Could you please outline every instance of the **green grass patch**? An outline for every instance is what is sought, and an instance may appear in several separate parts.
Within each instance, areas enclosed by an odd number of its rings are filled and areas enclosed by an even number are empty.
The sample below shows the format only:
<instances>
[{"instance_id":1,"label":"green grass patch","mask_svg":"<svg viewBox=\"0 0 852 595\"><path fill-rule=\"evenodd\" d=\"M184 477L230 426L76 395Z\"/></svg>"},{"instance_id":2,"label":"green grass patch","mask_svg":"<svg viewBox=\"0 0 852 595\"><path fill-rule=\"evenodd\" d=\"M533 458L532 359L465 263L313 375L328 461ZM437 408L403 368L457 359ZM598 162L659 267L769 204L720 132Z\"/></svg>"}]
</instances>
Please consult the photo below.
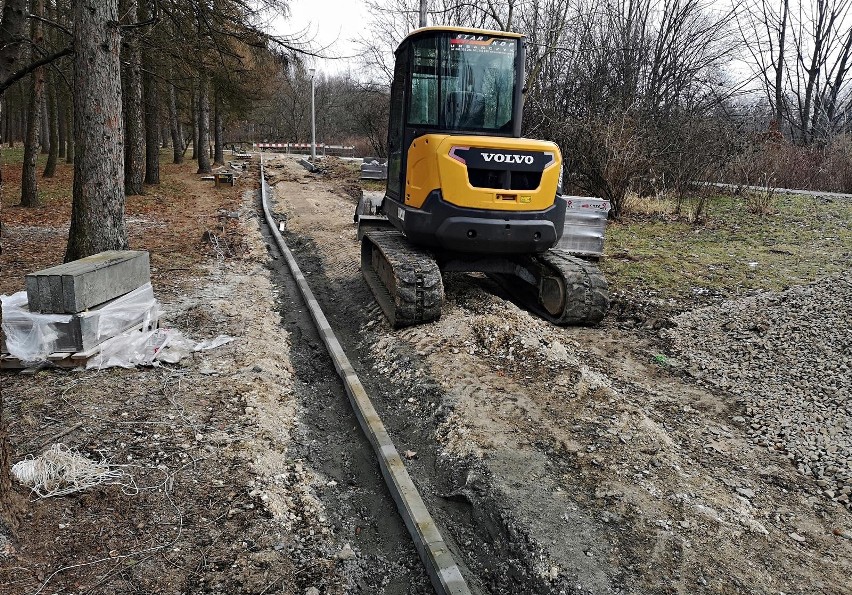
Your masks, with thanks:
<instances>
[{"instance_id":1,"label":"green grass patch","mask_svg":"<svg viewBox=\"0 0 852 595\"><path fill-rule=\"evenodd\" d=\"M364 179L360 181L363 190L368 191L384 191L386 188L386 180L376 180Z\"/></svg>"},{"instance_id":2,"label":"green grass patch","mask_svg":"<svg viewBox=\"0 0 852 595\"><path fill-rule=\"evenodd\" d=\"M726 298L750 294L760 290L779 290L847 270L852 259L852 200L828 200L795 195L777 196L775 207L770 214L760 215L751 211L745 198L734 196L719 196L712 199L706 221L699 225L663 216L629 218L623 222L611 222L607 228L604 258L601 264L613 291L677 301L690 300L703 296Z\"/></svg>"}]
</instances>

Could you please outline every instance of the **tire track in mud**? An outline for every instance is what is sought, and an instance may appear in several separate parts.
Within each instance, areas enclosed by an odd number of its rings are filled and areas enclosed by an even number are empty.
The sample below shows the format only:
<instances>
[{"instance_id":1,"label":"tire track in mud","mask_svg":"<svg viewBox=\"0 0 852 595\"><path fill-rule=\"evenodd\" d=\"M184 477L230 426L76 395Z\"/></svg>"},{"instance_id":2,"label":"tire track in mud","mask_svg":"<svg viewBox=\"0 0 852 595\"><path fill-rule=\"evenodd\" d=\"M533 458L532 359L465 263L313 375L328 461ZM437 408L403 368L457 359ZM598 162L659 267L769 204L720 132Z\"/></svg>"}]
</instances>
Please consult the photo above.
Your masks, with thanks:
<instances>
[{"instance_id":1,"label":"tire track in mud","mask_svg":"<svg viewBox=\"0 0 852 595\"><path fill-rule=\"evenodd\" d=\"M399 378L416 377L416 383L400 382L388 376L386 363L369 356L368 338L360 339L360 328L371 320L379 320L383 315L380 309L371 305L362 310L351 306L328 314L347 352L361 354L353 365L371 395L394 441L400 449L413 453L406 465L443 534L452 536L448 543L456 559L464 562L473 576L465 575L472 589L484 593L559 593L531 574L528 561L531 557L526 539L518 529L510 529L503 521L501 508L486 499L487 489L483 473L475 470L476 461L443 458L438 451L435 436L443 419L451 413L447 399L439 385L425 374L417 375L420 358L415 347L401 342L393 347L397 359L396 369L404 374ZM319 272L323 266L313 256L316 251L306 248L295 256L315 271L311 282L326 313L335 305L328 296L334 292L334 284Z\"/></svg>"}]
</instances>

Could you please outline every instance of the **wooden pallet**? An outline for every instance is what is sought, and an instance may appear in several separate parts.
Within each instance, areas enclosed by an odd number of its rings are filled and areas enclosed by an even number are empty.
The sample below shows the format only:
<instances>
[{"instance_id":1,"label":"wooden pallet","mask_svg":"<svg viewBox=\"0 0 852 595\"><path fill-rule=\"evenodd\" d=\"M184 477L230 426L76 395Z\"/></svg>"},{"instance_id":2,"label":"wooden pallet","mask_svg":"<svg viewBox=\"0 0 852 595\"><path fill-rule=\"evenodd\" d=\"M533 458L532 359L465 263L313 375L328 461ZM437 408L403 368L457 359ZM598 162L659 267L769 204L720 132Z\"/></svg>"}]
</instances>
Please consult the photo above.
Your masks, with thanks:
<instances>
[{"instance_id":1,"label":"wooden pallet","mask_svg":"<svg viewBox=\"0 0 852 595\"><path fill-rule=\"evenodd\" d=\"M227 184L234 187L235 179L235 174L232 172L218 172L214 174L214 185L218 187L218 186Z\"/></svg>"}]
</instances>

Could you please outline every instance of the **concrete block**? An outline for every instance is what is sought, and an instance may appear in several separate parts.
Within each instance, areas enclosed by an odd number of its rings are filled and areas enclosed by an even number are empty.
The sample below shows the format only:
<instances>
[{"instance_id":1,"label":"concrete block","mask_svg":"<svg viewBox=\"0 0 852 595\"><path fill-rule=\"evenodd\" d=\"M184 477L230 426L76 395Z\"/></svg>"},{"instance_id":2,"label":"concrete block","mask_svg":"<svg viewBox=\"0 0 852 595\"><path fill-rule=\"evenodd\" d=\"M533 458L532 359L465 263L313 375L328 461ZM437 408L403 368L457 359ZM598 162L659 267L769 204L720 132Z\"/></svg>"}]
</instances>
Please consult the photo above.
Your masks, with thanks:
<instances>
[{"instance_id":1,"label":"concrete block","mask_svg":"<svg viewBox=\"0 0 852 595\"><path fill-rule=\"evenodd\" d=\"M12 351L11 345L16 352L45 354L60 352L74 353L89 350L104 341L146 322L154 322L158 316L158 306L149 282L142 286L102 305L91 308L85 312L69 315L32 313L25 304L10 311L4 311L3 330L3 340L0 345L0 351Z\"/></svg>"},{"instance_id":2,"label":"concrete block","mask_svg":"<svg viewBox=\"0 0 852 595\"><path fill-rule=\"evenodd\" d=\"M74 314L116 298L142 286L150 281L150 267L148 251L107 251L82 259L36 272L26 276L27 295L30 311L45 313L61 313Z\"/></svg>"},{"instance_id":3,"label":"concrete block","mask_svg":"<svg viewBox=\"0 0 852 595\"><path fill-rule=\"evenodd\" d=\"M384 159L376 157L365 157L361 166L361 179L369 179L382 180L387 179L387 159Z\"/></svg>"}]
</instances>

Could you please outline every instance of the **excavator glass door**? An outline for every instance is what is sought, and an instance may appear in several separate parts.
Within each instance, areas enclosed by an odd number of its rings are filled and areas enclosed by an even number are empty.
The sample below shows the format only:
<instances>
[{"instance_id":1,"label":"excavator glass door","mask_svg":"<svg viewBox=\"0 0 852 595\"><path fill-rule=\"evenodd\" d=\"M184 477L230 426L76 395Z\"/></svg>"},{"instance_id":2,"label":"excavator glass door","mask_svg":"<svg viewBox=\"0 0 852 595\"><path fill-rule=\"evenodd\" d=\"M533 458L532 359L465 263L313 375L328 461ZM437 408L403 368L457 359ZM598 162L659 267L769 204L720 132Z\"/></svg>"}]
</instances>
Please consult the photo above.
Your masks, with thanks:
<instances>
[{"instance_id":1,"label":"excavator glass door","mask_svg":"<svg viewBox=\"0 0 852 595\"><path fill-rule=\"evenodd\" d=\"M415 138L427 134L443 133L515 137L520 137L521 125L524 54L523 38L512 34L501 35L489 31L428 28L413 33L402 42L396 52L396 61L391 92L390 118L388 132L388 171L387 196L399 202L402 194L408 149Z\"/></svg>"},{"instance_id":2,"label":"excavator glass door","mask_svg":"<svg viewBox=\"0 0 852 595\"><path fill-rule=\"evenodd\" d=\"M412 41L412 57L410 97L408 125L413 126L429 126L445 131L460 131L472 133L496 133L512 131L515 94L516 59L518 39L456 33L441 34Z\"/></svg>"}]
</instances>

